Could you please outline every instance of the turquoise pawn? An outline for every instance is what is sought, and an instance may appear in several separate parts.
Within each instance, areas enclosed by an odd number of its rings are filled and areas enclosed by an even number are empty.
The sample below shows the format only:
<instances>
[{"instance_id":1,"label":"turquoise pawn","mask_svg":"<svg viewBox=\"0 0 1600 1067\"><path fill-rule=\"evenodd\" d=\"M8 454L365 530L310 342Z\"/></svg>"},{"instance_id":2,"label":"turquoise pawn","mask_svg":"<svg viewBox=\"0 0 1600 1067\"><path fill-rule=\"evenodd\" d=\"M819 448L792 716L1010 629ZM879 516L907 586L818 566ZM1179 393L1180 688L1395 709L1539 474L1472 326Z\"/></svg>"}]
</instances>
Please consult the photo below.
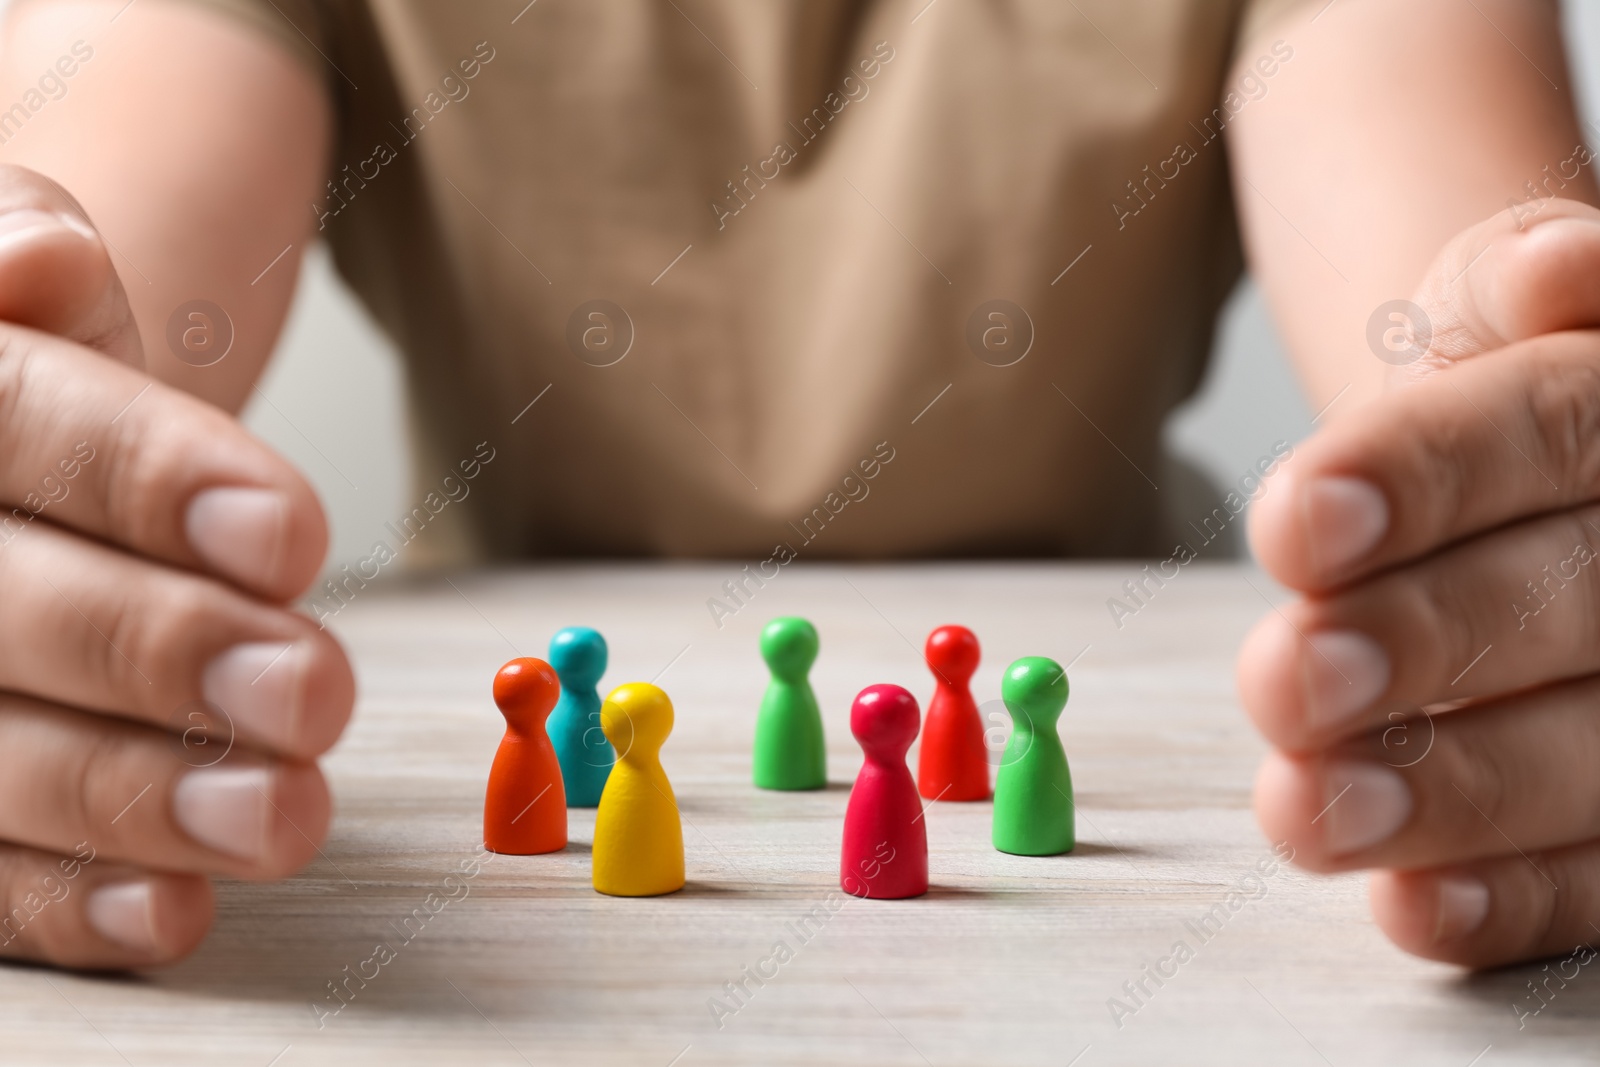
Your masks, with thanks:
<instances>
[{"instance_id":1,"label":"turquoise pawn","mask_svg":"<svg viewBox=\"0 0 1600 1067\"><path fill-rule=\"evenodd\" d=\"M1072 780L1057 725L1068 698L1069 688L1064 669L1051 658L1027 656L1010 664L1002 681L1002 698L1013 719L1013 729L997 774L993 805L992 841L998 851L1018 855L1045 856L1069 852L1075 847L1075 815Z\"/></svg>"},{"instance_id":2,"label":"turquoise pawn","mask_svg":"<svg viewBox=\"0 0 1600 1067\"><path fill-rule=\"evenodd\" d=\"M772 675L758 713L753 750L753 781L758 788L776 790L812 790L826 787L826 752L821 714L807 675L820 651L817 632L809 621L796 617L779 617L766 624L760 639L760 651Z\"/></svg>"},{"instance_id":3,"label":"turquoise pawn","mask_svg":"<svg viewBox=\"0 0 1600 1067\"><path fill-rule=\"evenodd\" d=\"M601 728L601 698L596 690L607 665L608 652L605 640L598 631L585 627L569 627L556 632L550 643L548 661L560 677L561 695L547 722L547 730L556 751L569 807L597 807L616 757Z\"/></svg>"}]
</instances>

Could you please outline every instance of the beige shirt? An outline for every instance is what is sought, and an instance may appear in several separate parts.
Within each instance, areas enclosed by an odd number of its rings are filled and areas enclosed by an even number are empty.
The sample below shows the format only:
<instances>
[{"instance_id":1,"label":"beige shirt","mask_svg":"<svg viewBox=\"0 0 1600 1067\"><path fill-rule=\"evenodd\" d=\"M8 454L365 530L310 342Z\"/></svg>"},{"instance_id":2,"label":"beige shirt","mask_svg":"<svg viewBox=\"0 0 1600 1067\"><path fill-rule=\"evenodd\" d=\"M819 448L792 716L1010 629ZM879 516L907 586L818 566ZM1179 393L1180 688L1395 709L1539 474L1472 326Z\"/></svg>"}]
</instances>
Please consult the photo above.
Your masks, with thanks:
<instances>
[{"instance_id":1,"label":"beige shirt","mask_svg":"<svg viewBox=\"0 0 1600 1067\"><path fill-rule=\"evenodd\" d=\"M246 18L297 52L327 85L338 119L329 185L312 212L343 274L406 355L422 494L489 446L495 458L424 536L434 555L729 555L762 560L784 545L800 557L1143 554L1164 550L1161 424L1201 375L1217 311L1241 270L1221 129L1294 60L1291 44L1259 38L1249 76L1227 81L1238 43L1265 6L1242 0L550 0L203 0Z\"/></svg>"}]
</instances>

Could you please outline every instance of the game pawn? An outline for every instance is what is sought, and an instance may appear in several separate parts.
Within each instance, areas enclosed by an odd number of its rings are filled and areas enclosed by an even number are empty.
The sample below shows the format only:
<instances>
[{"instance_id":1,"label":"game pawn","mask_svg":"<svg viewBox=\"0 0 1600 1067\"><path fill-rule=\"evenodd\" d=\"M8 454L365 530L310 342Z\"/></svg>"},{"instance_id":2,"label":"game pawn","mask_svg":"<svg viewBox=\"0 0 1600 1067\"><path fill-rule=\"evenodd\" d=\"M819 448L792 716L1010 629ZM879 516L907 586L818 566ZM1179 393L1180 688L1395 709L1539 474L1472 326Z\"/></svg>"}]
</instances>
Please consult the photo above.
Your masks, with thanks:
<instances>
[{"instance_id":1,"label":"game pawn","mask_svg":"<svg viewBox=\"0 0 1600 1067\"><path fill-rule=\"evenodd\" d=\"M918 732L920 713L914 696L899 686L883 684L867 687L857 696L851 711L851 728L866 757L849 798L844 827L840 878L841 889L852 895L877 899L895 899L920 896L928 890L928 851L921 803L905 757Z\"/></svg>"},{"instance_id":2,"label":"game pawn","mask_svg":"<svg viewBox=\"0 0 1600 1067\"><path fill-rule=\"evenodd\" d=\"M594 889L611 896L652 896L674 892L685 885L685 857L680 817L672 787L661 765L658 752L674 726L672 702L661 689L648 683L628 683L611 691L601 709L602 729L619 755L601 796L595 823L592 862Z\"/></svg>"},{"instance_id":3,"label":"game pawn","mask_svg":"<svg viewBox=\"0 0 1600 1067\"><path fill-rule=\"evenodd\" d=\"M1069 689L1064 669L1052 659L1027 656L1012 663L1002 682L1002 698L1013 719L1013 727L997 776L994 797L992 840L997 851L1020 855L1044 856L1070 852L1076 843L1072 778L1056 725L1068 699Z\"/></svg>"},{"instance_id":4,"label":"game pawn","mask_svg":"<svg viewBox=\"0 0 1600 1067\"><path fill-rule=\"evenodd\" d=\"M561 689L555 672L548 663L536 658L517 658L504 665L494 678L493 697L508 724L490 770L484 809L484 844L489 850L503 854L528 855L559 851L567 845L567 820L563 783L559 764L546 731L546 721Z\"/></svg>"},{"instance_id":5,"label":"game pawn","mask_svg":"<svg viewBox=\"0 0 1600 1067\"><path fill-rule=\"evenodd\" d=\"M756 787L774 790L812 790L826 787L826 755L822 718L807 675L818 654L819 642L816 630L806 619L782 616L766 624L760 639L760 651L772 675L758 714L753 749L753 780Z\"/></svg>"},{"instance_id":6,"label":"game pawn","mask_svg":"<svg viewBox=\"0 0 1600 1067\"><path fill-rule=\"evenodd\" d=\"M601 701L596 688L607 666L608 652L605 640L597 631L586 627L568 627L557 632L550 642L549 659L561 681L561 696L549 721L549 732L559 760L569 806L585 808L597 806L616 757L600 726Z\"/></svg>"},{"instance_id":7,"label":"game pawn","mask_svg":"<svg viewBox=\"0 0 1600 1067\"><path fill-rule=\"evenodd\" d=\"M932 631L925 645L925 658L936 679L936 688L928 706L920 744L917 781L920 795L930 800L975 801L989 797L988 763L982 718L970 691L970 681L979 664L980 650L976 636L964 626L942 626Z\"/></svg>"}]
</instances>

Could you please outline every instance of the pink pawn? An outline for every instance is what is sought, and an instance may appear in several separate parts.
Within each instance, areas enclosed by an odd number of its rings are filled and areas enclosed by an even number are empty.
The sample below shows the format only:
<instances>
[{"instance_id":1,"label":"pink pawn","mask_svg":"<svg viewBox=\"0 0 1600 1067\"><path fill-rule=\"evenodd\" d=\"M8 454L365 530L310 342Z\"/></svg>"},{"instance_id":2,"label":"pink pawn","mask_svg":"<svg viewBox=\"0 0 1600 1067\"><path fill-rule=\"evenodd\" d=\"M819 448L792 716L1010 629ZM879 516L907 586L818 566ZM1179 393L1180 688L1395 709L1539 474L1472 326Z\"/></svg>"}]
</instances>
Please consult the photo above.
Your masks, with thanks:
<instances>
[{"instance_id":1,"label":"pink pawn","mask_svg":"<svg viewBox=\"0 0 1600 1067\"><path fill-rule=\"evenodd\" d=\"M928 851L921 803L905 757L920 725L920 712L915 698L901 686L882 684L863 689L852 706L851 728L866 757L849 799L845 820L841 866L841 887L851 895L881 899L897 899L922 895L928 891Z\"/></svg>"}]
</instances>

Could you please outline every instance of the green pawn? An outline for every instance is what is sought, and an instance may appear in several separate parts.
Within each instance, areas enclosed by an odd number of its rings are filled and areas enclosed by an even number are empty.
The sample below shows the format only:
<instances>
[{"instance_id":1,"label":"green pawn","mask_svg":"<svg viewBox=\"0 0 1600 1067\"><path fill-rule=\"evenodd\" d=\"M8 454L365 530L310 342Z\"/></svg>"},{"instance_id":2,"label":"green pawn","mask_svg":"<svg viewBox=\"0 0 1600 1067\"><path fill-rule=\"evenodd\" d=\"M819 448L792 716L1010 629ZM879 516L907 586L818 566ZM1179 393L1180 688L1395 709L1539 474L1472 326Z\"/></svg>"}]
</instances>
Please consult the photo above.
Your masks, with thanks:
<instances>
[{"instance_id":1,"label":"green pawn","mask_svg":"<svg viewBox=\"0 0 1600 1067\"><path fill-rule=\"evenodd\" d=\"M811 623L799 617L780 617L769 622L761 634L760 649L772 675L759 711L753 750L753 780L756 787L777 790L812 790L826 787L826 755L821 713L807 676L819 652L818 634Z\"/></svg>"},{"instance_id":2,"label":"green pawn","mask_svg":"<svg viewBox=\"0 0 1600 1067\"><path fill-rule=\"evenodd\" d=\"M1068 764L1057 730L1057 722L1068 699L1069 688L1063 667L1046 657L1025 657L1009 665L1002 683L1002 698L1014 721L995 784L992 839L997 851L1019 855L1055 855L1071 851L1076 843L1073 790Z\"/></svg>"}]
</instances>

